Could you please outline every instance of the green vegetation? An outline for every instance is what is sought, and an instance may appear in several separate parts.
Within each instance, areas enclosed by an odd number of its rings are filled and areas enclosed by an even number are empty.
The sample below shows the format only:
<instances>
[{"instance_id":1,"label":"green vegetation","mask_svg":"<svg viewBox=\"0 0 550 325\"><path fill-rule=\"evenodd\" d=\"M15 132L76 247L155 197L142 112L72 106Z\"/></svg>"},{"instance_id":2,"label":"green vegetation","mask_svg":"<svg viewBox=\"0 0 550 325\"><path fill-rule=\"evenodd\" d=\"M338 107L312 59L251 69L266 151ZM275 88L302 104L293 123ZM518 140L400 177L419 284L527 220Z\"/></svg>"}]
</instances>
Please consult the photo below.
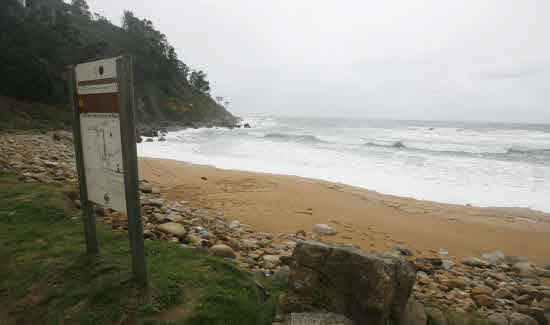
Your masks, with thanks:
<instances>
[{"instance_id":1,"label":"green vegetation","mask_svg":"<svg viewBox=\"0 0 550 325\"><path fill-rule=\"evenodd\" d=\"M36 102L31 103L17 100L9 97L0 96L0 132L15 130L27 130L32 129L45 130L53 128L60 129L70 128L72 120L72 113L65 109L52 105Z\"/></svg>"},{"instance_id":2,"label":"green vegetation","mask_svg":"<svg viewBox=\"0 0 550 325\"><path fill-rule=\"evenodd\" d=\"M97 227L101 253L97 256L85 256L83 233L78 211L71 207L67 194L69 190L50 185L20 183L12 175L0 174L0 283L0 299L5 302L0 317L0 323L35 324L122 324L134 323L145 324L165 323L184 324L271 324L280 287L279 283L268 281L262 282L269 296L255 283L252 275L223 260L167 242L146 242L147 260L150 286L148 290L139 289L132 280L127 235Z\"/></svg>"},{"instance_id":3,"label":"green vegetation","mask_svg":"<svg viewBox=\"0 0 550 325\"><path fill-rule=\"evenodd\" d=\"M0 4L0 40L4 48L0 53L0 94L31 102L39 102L59 106L67 111L66 92L63 74L67 65L91 61L126 54L132 55L134 63L134 75L136 114L138 122L142 124L190 124L201 122L222 125L233 125L237 121L220 103L213 100L209 93L210 88L205 71L193 71L177 57L174 47L170 45L164 34L155 29L152 21L137 18L129 11L125 11L121 27L116 26L98 14L91 14L85 0L72 0L70 5L60 0L27 0L27 7L21 6L17 0L2 0Z\"/></svg>"}]
</instances>

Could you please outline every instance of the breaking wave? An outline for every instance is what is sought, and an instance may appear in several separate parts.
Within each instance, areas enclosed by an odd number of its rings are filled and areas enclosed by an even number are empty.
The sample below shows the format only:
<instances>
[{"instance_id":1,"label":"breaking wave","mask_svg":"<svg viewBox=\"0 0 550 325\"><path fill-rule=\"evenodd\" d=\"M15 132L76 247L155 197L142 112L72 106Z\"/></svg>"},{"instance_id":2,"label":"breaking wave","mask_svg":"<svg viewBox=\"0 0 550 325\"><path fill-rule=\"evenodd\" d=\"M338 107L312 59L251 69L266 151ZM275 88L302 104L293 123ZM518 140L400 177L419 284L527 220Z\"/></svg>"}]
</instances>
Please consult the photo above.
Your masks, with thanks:
<instances>
[{"instance_id":1,"label":"breaking wave","mask_svg":"<svg viewBox=\"0 0 550 325\"><path fill-rule=\"evenodd\" d=\"M480 157L503 160L517 160L521 158L527 158L534 162L550 162L550 149L523 149L511 147L504 152L474 152L464 151L442 150L437 150L422 148L417 148L413 146L406 145L401 141L396 141L392 143L380 143L368 142L364 144L365 146L414 151L419 152L423 152L431 154L474 157Z\"/></svg>"},{"instance_id":2,"label":"breaking wave","mask_svg":"<svg viewBox=\"0 0 550 325\"><path fill-rule=\"evenodd\" d=\"M285 141L291 141L307 143L323 143L326 141L321 140L316 137L312 135L298 135L294 134L276 133L269 133L264 136L264 138Z\"/></svg>"}]
</instances>

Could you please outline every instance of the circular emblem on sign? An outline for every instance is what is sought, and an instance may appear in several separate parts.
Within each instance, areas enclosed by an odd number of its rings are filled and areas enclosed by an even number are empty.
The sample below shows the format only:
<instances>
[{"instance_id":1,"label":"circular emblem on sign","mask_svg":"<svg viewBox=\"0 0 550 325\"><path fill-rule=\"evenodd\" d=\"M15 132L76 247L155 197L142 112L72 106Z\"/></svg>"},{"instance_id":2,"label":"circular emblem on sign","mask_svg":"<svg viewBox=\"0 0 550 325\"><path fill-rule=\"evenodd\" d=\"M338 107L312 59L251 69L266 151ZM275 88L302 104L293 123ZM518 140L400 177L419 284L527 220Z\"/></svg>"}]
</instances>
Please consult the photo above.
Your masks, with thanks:
<instances>
[{"instance_id":1,"label":"circular emblem on sign","mask_svg":"<svg viewBox=\"0 0 550 325\"><path fill-rule=\"evenodd\" d=\"M99 73L101 76L104 72L104 70L103 66L99 66Z\"/></svg>"},{"instance_id":2,"label":"circular emblem on sign","mask_svg":"<svg viewBox=\"0 0 550 325\"><path fill-rule=\"evenodd\" d=\"M110 200L109 195L108 197L107 192L104 196L104 199L107 204Z\"/></svg>"}]
</instances>

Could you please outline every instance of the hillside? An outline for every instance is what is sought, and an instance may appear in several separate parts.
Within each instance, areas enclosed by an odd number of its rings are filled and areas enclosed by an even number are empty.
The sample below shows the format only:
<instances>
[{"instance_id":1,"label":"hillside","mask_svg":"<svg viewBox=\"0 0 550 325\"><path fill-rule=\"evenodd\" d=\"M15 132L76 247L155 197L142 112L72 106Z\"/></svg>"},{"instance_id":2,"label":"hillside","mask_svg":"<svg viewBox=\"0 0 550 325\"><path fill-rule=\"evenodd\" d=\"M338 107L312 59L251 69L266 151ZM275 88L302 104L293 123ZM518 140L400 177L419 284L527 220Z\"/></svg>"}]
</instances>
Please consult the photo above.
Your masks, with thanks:
<instances>
[{"instance_id":1,"label":"hillside","mask_svg":"<svg viewBox=\"0 0 550 325\"><path fill-rule=\"evenodd\" d=\"M194 71L178 58L174 49L163 34L154 28L152 21L138 18L128 11L124 12L122 27L115 26L104 17L90 13L85 0L73 0L70 5L60 0L27 0L26 6L22 6L19 0L5 0L0 3L0 39L3 49L0 53L0 95L28 102L46 104L68 110L63 73L67 65L127 54L133 55L134 64L134 80L137 122L141 125L157 125L161 126L209 124L232 126L237 119L211 97L206 72ZM4 107L3 112L11 110Z\"/></svg>"}]
</instances>

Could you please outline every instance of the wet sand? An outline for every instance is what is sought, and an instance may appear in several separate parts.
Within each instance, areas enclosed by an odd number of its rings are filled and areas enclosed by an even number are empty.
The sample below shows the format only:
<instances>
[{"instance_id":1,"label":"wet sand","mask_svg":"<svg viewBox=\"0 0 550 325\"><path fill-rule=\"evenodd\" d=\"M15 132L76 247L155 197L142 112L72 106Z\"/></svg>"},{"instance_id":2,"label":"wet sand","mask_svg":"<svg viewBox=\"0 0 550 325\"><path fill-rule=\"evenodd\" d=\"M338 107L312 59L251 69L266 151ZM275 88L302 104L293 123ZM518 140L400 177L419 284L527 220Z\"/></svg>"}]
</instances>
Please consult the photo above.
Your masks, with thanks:
<instances>
[{"instance_id":1,"label":"wet sand","mask_svg":"<svg viewBox=\"0 0 550 325\"><path fill-rule=\"evenodd\" d=\"M294 233L300 229L310 232L315 223L325 223L338 230L338 235L325 239L330 241L355 244L361 248L369 250L388 251L397 246L410 249L416 256L439 256L437 251L444 248L452 258L479 256L479 253L499 250L506 255L521 255L542 266L550 264L550 215L544 213L522 208L484 208L438 203L382 194L361 188L319 180L292 176L218 169L213 167L163 159L139 158L140 178L157 185L168 200L189 200L192 207L207 205L214 212L223 211L226 217L252 225L257 231L274 233Z\"/></svg>"}]
</instances>

